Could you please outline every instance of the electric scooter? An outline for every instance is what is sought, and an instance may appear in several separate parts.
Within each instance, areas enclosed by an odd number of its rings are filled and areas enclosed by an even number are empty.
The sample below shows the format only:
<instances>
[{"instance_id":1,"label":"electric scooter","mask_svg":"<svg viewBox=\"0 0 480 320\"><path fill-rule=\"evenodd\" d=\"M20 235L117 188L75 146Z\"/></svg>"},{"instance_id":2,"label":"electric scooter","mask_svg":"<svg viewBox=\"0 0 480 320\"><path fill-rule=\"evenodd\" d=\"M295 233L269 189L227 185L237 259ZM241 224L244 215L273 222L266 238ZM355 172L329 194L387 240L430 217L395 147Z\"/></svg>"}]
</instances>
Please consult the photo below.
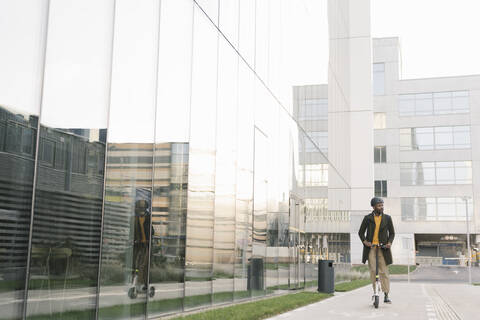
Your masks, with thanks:
<instances>
[{"instance_id":1,"label":"electric scooter","mask_svg":"<svg viewBox=\"0 0 480 320\"><path fill-rule=\"evenodd\" d=\"M128 290L128 294L129 298L133 299L137 298L137 297L139 293L143 293L148 294L150 298L153 298L155 294L155 287L153 286L148 286L148 288L143 285L139 284L138 283L138 276L139 270L135 268L132 278L132 283L130 289Z\"/></svg>"},{"instance_id":2,"label":"electric scooter","mask_svg":"<svg viewBox=\"0 0 480 320\"><path fill-rule=\"evenodd\" d=\"M379 294L381 290L380 285L378 267L378 250L379 248L384 249L386 249L386 246L382 244L377 244L379 245L372 245L372 248L375 248L376 262L375 271L376 269L375 276L375 285L374 294L372 298L375 302L373 303L375 308L378 308L379 304L380 297Z\"/></svg>"}]
</instances>

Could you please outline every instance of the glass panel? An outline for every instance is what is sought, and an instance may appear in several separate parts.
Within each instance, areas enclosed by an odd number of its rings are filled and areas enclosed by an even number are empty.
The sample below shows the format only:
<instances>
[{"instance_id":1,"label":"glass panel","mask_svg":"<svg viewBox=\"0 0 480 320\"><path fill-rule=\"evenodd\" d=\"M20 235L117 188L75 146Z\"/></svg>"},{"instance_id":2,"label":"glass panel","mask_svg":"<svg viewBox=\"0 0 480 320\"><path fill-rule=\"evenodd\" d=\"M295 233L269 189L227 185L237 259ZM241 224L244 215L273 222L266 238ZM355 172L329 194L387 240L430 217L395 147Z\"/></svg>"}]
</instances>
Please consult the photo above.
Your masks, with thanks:
<instances>
[{"instance_id":1,"label":"glass panel","mask_svg":"<svg viewBox=\"0 0 480 320\"><path fill-rule=\"evenodd\" d=\"M415 216L415 198L401 198L401 213L402 221L410 221L414 220Z\"/></svg>"},{"instance_id":2,"label":"glass panel","mask_svg":"<svg viewBox=\"0 0 480 320\"><path fill-rule=\"evenodd\" d=\"M415 136L414 132L414 128L403 128L399 130L400 146L400 150L412 150L412 136Z\"/></svg>"},{"instance_id":3,"label":"glass panel","mask_svg":"<svg viewBox=\"0 0 480 320\"><path fill-rule=\"evenodd\" d=\"M464 198L456 198L456 215L457 221L466 221L467 211ZM468 215L469 219L472 219L473 211L473 205L472 198L468 197L467 201L468 211Z\"/></svg>"},{"instance_id":4,"label":"glass panel","mask_svg":"<svg viewBox=\"0 0 480 320\"><path fill-rule=\"evenodd\" d=\"M385 67L384 63L374 63L373 66L373 94L376 95L381 95L385 94Z\"/></svg>"},{"instance_id":5,"label":"glass panel","mask_svg":"<svg viewBox=\"0 0 480 320\"><path fill-rule=\"evenodd\" d=\"M388 194L387 189L387 181L382 181L382 197L387 197Z\"/></svg>"},{"instance_id":6,"label":"glass panel","mask_svg":"<svg viewBox=\"0 0 480 320\"><path fill-rule=\"evenodd\" d=\"M236 124L238 81L238 57L235 52L224 40L220 38L218 69L217 116L216 151L215 192L214 252L213 260L213 299L214 303L232 302L234 297L234 265L235 243L235 212L236 158L236 140L237 128Z\"/></svg>"},{"instance_id":7,"label":"glass panel","mask_svg":"<svg viewBox=\"0 0 480 320\"><path fill-rule=\"evenodd\" d=\"M30 224L32 204L32 196L36 142L40 104L40 94L42 82L43 56L46 43L47 1L30 0L21 2L12 0L0 2L0 42L2 46L0 53L0 197L0 302L1 309L0 319L22 319Z\"/></svg>"},{"instance_id":8,"label":"glass panel","mask_svg":"<svg viewBox=\"0 0 480 320\"><path fill-rule=\"evenodd\" d=\"M453 162L437 162L436 165L436 183L439 184L454 184L455 182L455 173L454 166Z\"/></svg>"},{"instance_id":9,"label":"glass panel","mask_svg":"<svg viewBox=\"0 0 480 320\"><path fill-rule=\"evenodd\" d=\"M453 142L456 149L470 148L471 147L470 140L470 127L468 126L456 126L458 127L453 127Z\"/></svg>"},{"instance_id":10,"label":"glass panel","mask_svg":"<svg viewBox=\"0 0 480 320\"><path fill-rule=\"evenodd\" d=\"M152 204L153 164L161 166L163 159L154 159L155 93L156 60L159 1L116 1L112 71L111 105L109 115L109 132L107 146L106 183L105 188L103 234L99 297L99 319L144 319L146 310L147 294L153 293L155 286L148 287L149 246L152 236L155 240L157 229L152 226L152 209L158 213L158 203Z\"/></svg>"},{"instance_id":11,"label":"glass panel","mask_svg":"<svg viewBox=\"0 0 480 320\"><path fill-rule=\"evenodd\" d=\"M447 114L452 113L452 93L450 92L441 92L439 93L434 93L435 114Z\"/></svg>"},{"instance_id":12,"label":"glass panel","mask_svg":"<svg viewBox=\"0 0 480 320\"><path fill-rule=\"evenodd\" d=\"M113 1L51 1L49 15L48 46L45 69L45 84L43 94L39 147L42 152L42 160L37 165L37 179L35 199L27 312L27 318L39 315L53 319L64 319L73 313L79 318L89 319L95 316L100 243L104 174L105 144L110 76L113 11ZM55 168L55 152L60 152L59 157L65 159L65 167ZM84 20L90 21L87 28Z\"/></svg>"},{"instance_id":13,"label":"glass panel","mask_svg":"<svg viewBox=\"0 0 480 320\"><path fill-rule=\"evenodd\" d=\"M149 279L156 292L154 296L148 298L148 317L157 317L167 313L183 311L187 202L190 146L189 141L191 58L192 42L193 2L186 0L163 0L161 4L159 57L158 58L158 81L155 150L155 165L153 186L152 223L154 231L152 242Z\"/></svg>"},{"instance_id":14,"label":"glass panel","mask_svg":"<svg viewBox=\"0 0 480 320\"><path fill-rule=\"evenodd\" d=\"M184 309L190 309L211 304L213 300L212 293L213 253L215 198L215 159L217 82L218 62L217 51L218 43L218 35L217 31L201 10L194 6L193 46L192 55L192 83L190 123L190 140L187 225L186 230L187 235L186 243L185 292Z\"/></svg>"},{"instance_id":15,"label":"glass panel","mask_svg":"<svg viewBox=\"0 0 480 320\"><path fill-rule=\"evenodd\" d=\"M426 198L426 220L428 221L432 221L437 220L437 203L436 198Z\"/></svg>"},{"instance_id":16,"label":"glass panel","mask_svg":"<svg viewBox=\"0 0 480 320\"><path fill-rule=\"evenodd\" d=\"M418 115L429 115L433 114L432 94L416 94L415 97L416 101L415 102L415 110L416 108L415 114Z\"/></svg>"},{"instance_id":17,"label":"glass panel","mask_svg":"<svg viewBox=\"0 0 480 320\"><path fill-rule=\"evenodd\" d=\"M438 198L437 201L438 219L441 220L456 220L455 198Z\"/></svg>"},{"instance_id":18,"label":"glass panel","mask_svg":"<svg viewBox=\"0 0 480 320\"><path fill-rule=\"evenodd\" d=\"M254 107L254 78L250 71L244 63L240 60L239 71L239 80L237 116L237 125L238 131L236 139L237 143L237 148L236 199L235 242L235 271L234 296L235 300L241 300L250 297L248 278L249 265L252 255L252 220L253 198L253 157L254 149L253 145Z\"/></svg>"},{"instance_id":19,"label":"glass panel","mask_svg":"<svg viewBox=\"0 0 480 320\"><path fill-rule=\"evenodd\" d=\"M399 106L399 115L402 116L411 116L415 115L415 95L400 95L399 98L398 102Z\"/></svg>"},{"instance_id":20,"label":"glass panel","mask_svg":"<svg viewBox=\"0 0 480 320\"><path fill-rule=\"evenodd\" d=\"M455 180L456 184L471 184L472 182L472 171L471 162L469 161L458 161L456 162L455 163Z\"/></svg>"},{"instance_id":21,"label":"glass panel","mask_svg":"<svg viewBox=\"0 0 480 320\"><path fill-rule=\"evenodd\" d=\"M252 296L265 295L265 282L266 248L267 224L267 203L268 181L267 169L268 167L268 138L263 132L256 128L255 130L254 151L254 185L253 230L252 257L250 263L250 268L249 272L250 278L249 284L252 292Z\"/></svg>"},{"instance_id":22,"label":"glass panel","mask_svg":"<svg viewBox=\"0 0 480 320\"><path fill-rule=\"evenodd\" d=\"M385 129L386 125L386 114L384 113L374 113L374 129Z\"/></svg>"},{"instance_id":23,"label":"glass panel","mask_svg":"<svg viewBox=\"0 0 480 320\"><path fill-rule=\"evenodd\" d=\"M453 113L462 113L469 112L469 95L468 91L460 91L456 92L452 92L452 105Z\"/></svg>"},{"instance_id":24,"label":"glass panel","mask_svg":"<svg viewBox=\"0 0 480 320\"><path fill-rule=\"evenodd\" d=\"M374 188L375 196L377 197L381 197L382 195L382 181L376 180L375 183Z\"/></svg>"},{"instance_id":25,"label":"glass panel","mask_svg":"<svg viewBox=\"0 0 480 320\"><path fill-rule=\"evenodd\" d=\"M452 131L453 131L452 127L436 127L435 130L435 149L448 149L453 148L454 144Z\"/></svg>"}]
</instances>

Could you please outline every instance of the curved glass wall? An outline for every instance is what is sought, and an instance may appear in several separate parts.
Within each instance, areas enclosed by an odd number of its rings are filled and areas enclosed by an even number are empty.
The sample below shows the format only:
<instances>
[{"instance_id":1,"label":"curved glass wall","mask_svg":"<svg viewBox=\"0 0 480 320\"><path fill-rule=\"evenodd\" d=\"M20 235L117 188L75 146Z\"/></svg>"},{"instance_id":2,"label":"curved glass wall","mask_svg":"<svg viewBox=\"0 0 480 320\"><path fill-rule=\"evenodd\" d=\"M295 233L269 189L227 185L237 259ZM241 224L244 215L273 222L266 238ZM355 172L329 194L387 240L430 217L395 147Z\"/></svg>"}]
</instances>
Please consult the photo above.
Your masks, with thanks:
<instances>
[{"instance_id":1,"label":"curved glass wall","mask_svg":"<svg viewBox=\"0 0 480 320\"><path fill-rule=\"evenodd\" d=\"M0 52L0 148L1 243L0 300L6 311L0 318L27 319L145 319L234 302L316 285L315 263L326 256L321 238L336 233L314 227L344 221L344 212L328 212L329 178L333 178L335 190L349 189L327 159L327 96L320 96L308 102L301 101L293 87L327 81L327 1L302 0L303 7L286 0L208 0L204 1L174 0L29 1L29 7L11 0L0 3L0 18L7 23L9 32L0 31L0 38L6 49ZM343 191L335 193L333 201L348 201ZM320 37L300 37L318 29Z\"/></svg>"}]
</instances>

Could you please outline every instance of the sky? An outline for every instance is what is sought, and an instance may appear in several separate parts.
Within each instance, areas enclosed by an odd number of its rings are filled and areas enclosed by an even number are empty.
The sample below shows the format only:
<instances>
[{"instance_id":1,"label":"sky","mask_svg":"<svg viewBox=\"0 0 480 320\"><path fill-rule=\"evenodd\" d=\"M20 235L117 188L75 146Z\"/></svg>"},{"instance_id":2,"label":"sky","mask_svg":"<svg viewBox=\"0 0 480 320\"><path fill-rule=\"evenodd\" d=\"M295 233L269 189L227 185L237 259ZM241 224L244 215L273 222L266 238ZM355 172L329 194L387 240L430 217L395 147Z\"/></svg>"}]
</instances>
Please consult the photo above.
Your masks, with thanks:
<instances>
[{"instance_id":1,"label":"sky","mask_svg":"<svg viewBox=\"0 0 480 320\"><path fill-rule=\"evenodd\" d=\"M401 45L402 65L402 79L480 74L480 40L478 35L480 28L480 1L476 0L371 0L371 37L399 37Z\"/></svg>"}]
</instances>

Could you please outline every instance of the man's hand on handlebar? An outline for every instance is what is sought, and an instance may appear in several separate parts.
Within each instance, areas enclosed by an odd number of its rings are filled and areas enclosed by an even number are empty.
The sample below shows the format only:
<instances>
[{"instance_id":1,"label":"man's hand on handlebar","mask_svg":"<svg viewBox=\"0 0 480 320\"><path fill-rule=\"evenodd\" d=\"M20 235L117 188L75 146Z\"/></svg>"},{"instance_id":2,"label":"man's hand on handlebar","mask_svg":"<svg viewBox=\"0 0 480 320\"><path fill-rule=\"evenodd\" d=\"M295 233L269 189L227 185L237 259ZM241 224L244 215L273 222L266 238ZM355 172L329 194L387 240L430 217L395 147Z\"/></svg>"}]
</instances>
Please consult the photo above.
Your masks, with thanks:
<instances>
[{"instance_id":1,"label":"man's hand on handlebar","mask_svg":"<svg viewBox=\"0 0 480 320\"><path fill-rule=\"evenodd\" d=\"M368 247L372 247L372 243L366 240L365 241L364 239L363 244Z\"/></svg>"},{"instance_id":2,"label":"man's hand on handlebar","mask_svg":"<svg viewBox=\"0 0 480 320\"><path fill-rule=\"evenodd\" d=\"M391 243L387 243L385 246L385 248L390 249L391 247Z\"/></svg>"}]
</instances>

